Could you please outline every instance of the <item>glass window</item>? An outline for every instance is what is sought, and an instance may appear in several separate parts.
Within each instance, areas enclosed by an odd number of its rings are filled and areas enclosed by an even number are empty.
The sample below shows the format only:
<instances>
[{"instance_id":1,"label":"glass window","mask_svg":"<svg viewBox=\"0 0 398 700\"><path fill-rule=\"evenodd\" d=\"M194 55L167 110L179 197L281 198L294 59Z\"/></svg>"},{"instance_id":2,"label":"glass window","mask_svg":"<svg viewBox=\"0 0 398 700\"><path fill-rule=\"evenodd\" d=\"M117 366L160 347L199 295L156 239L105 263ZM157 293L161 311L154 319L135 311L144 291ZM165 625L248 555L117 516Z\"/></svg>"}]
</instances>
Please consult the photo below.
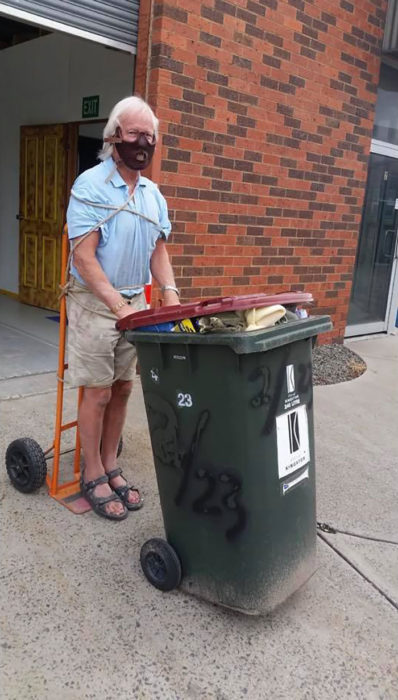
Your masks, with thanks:
<instances>
[{"instance_id":1,"label":"glass window","mask_svg":"<svg viewBox=\"0 0 398 700\"><path fill-rule=\"evenodd\" d=\"M398 70L386 64L381 64L380 79L378 90L375 119L373 134L373 138L398 145Z\"/></svg>"}]
</instances>

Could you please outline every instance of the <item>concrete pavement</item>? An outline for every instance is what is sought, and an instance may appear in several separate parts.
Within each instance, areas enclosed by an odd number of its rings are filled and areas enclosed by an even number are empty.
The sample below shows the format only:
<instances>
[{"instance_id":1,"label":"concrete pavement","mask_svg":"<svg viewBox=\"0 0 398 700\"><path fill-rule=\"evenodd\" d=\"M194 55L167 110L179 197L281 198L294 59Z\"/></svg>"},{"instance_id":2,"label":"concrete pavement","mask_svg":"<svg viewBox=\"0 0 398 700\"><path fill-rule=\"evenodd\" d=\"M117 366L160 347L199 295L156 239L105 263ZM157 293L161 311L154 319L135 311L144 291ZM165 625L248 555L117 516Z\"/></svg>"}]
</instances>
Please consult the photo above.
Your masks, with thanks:
<instances>
[{"instance_id":1,"label":"concrete pavement","mask_svg":"<svg viewBox=\"0 0 398 700\"><path fill-rule=\"evenodd\" d=\"M339 700L343 699L398 700L398 437L398 335L350 343L368 364L367 373L349 383L315 388L318 519L351 534L322 534L318 548L318 570L311 580L282 606L266 617L250 618L208 604L178 591L163 595L147 583L139 567L139 550L146 538L164 535L142 396L138 382L130 405L120 466L142 487L147 502L143 510L121 523L113 524L90 513L77 517L48 497L44 489L27 497L14 490L1 470L2 570L1 696L5 700L70 700L119 698L123 700L265 700ZM56 395L48 386L49 375L45 375L42 395L37 377L33 395L0 401L0 454L4 454L11 439L30 434L45 448L50 444ZM75 416L75 392L66 391L66 418Z\"/></svg>"},{"instance_id":2,"label":"concrete pavement","mask_svg":"<svg viewBox=\"0 0 398 700\"><path fill-rule=\"evenodd\" d=\"M398 453L398 335L352 342L348 346L367 361L367 372L357 380L327 387L316 387L317 410L316 419L318 454L318 520L325 520L339 530L362 535L363 538L342 534L324 535L325 539L355 566L398 606L398 509L397 505Z\"/></svg>"}]
</instances>

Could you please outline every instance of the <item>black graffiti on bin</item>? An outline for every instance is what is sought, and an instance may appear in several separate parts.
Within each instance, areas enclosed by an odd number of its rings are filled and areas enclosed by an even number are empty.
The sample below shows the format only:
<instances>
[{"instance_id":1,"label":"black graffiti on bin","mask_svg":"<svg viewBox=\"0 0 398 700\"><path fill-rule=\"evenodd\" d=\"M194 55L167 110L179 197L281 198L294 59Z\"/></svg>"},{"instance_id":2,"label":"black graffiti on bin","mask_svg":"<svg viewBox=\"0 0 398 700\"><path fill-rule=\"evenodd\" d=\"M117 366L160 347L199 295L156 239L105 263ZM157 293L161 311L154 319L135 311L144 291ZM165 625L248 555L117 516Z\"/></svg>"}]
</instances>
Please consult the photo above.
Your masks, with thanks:
<instances>
[{"instance_id":1,"label":"black graffiti on bin","mask_svg":"<svg viewBox=\"0 0 398 700\"><path fill-rule=\"evenodd\" d=\"M234 540L245 528L247 521L247 516L246 511L239 499L242 488L242 480L235 475L229 472L224 472L215 474L207 469L201 468L195 472L195 477L201 480L206 479L207 483L206 487L202 494L191 504L195 513L213 516L221 516L223 513L222 505L226 510L236 514L236 519L234 524L226 530L225 534L226 538L230 541ZM220 493L220 486L226 485L229 488ZM219 499L214 503L210 503L213 498Z\"/></svg>"},{"instance_id":2,"label":"black graffiti on bin","mask_svg":"<svg viewBox=\"0 0 398 700\"><path fill-rule=\"evenodd\" d=\"M178 491L175 498L176 505L180 505L186 492L190 481L192 477L191 473L194 465L195 457L198 451L200 440L209 419L209 411L205 410L200 415L195 429L193 438L188 449L183 456L181 465L183 472Z\"/></svg>"},{"instance_id":3,"label":"black graffiti on bin","mask_svg":"<svg viewBox=\"0 0 398 700\"><path fill-rule=\"evenodd\" d=\"M272 398L269 392L270 384L270 372L269 368L265 366L255 368L249 377L249 381L253 382L257 380L261 380L261 387L257 394L250 400L251 407L258 408L262 406L268 406Z\"/></svg>"},{"instance_id":4,"label":"black graffiti on bin","mask_svg":"<svg viewBox=\"0 0 398 700\"><path fill-rule=\"evenodd\" d=\"M259 391L251 398L250 405L254 408L258 408L265 407L266 419L262 430L263 434L268 435L272 433L275 423L275 419L280 401L281 393L286 383L286 368L290 354L289 349L285 349L281 354L280 364L274 382L271 371L266 365L262 365L254 369L249 376L249 381L254 382L261 379L261 385Z\"/></svg>"},{"instance_id":5,"label":"black graffiti on bin","mask_svg":"<svg viewBox=\"0 0 398 700\"><path fill-rule=\"evenodd\" d=\"M218 516L222 514L222 508L218 505L212 505L211 502L217 487L217 480L215 476L207 470L203 468L199 468L195 473L196 478L200 480L207 480L207 485L201 495L192 502L193 511L199 514L203 514L215 516Z\"/></svg>"},{"instance_id":6,"label":"black graffiti on bin","mask_svg":"<svg viewBox=\"0 0 398 700\"><path fill-rule=\"evenodd\" d=\"M155 457L164 465L177 469L181 474L180 480L175 498L175 503L179 508L186 500L196 515L216 518L222 524L229 513L235 514L235 522L224 530L226 539L231 542L235 540L245 528L247 523L247 512L240 499L243 485L240 477L228 470L216 470L213 465L196 465L201 438L210 419L210 412L206 409L200 414L195 427L192 440L187 450L183 452L179 450L179 435L178 420L172 405L157 395L151 392L146 392L145 399L151 433L152 446ZM198 481L204 484L204 490L192 500L188 497L190 487L196 491L195 485Z\"/></svg>"},{"instance_id":7,"label":"black graffiti on bin","mask_svg":"<svg viewBox=\"0 0 398 700\"><path fill-rule=\"evenodd\" d=\"M307 363L300 363L298 366L298 373L297 390L300 396L306 395L310 391L310 398L306 402L307 407L311 410L313 402L312 387L313 380L312 369L312 362L310 361Z\"/></svg>"},{"instance_id":8,"label":"black graffiti on bin","mask_svg":"<svg viewBox=\"0 0 398 700\"><path fill-rule=\"evenodd\" d=\"M230 473L226 472L219 475L219 482L230 485L231 489L225 492L222 498L222 502L227 510L231 511L236 513L236 520L233 526L226 531L226 536L228 540L232 541L245 529L247 522L247 514L245 509L240 500L240 494L242 490L242 480Z\"/></svg>"},{"instance_id":9,"label":"black graffiti on bin","mask_svg":"<svg viewBox=\"0 0 398 700\"><path fill-rule=\"evenodd\" d=\"M177 417L171 404L153 392L145 392L145 403L151 434L151 438L153 453L162 463L175 468L180 468L183 457L179 450L179 444L178 437L179 433Z\"/></svg>"}]
</instances>

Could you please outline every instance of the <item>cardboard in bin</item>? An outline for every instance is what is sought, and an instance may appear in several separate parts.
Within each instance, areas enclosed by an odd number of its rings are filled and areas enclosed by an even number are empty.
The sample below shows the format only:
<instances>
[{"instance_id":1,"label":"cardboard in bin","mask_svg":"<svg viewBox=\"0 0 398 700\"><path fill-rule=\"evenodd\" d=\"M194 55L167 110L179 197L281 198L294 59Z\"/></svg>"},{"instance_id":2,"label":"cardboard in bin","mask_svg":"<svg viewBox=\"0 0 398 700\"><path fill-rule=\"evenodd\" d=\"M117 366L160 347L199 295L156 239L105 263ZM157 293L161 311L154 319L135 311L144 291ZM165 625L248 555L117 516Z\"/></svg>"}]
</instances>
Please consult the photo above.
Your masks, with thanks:
<instances>
[{"instance_id":1,"label":"cardboard in bin","mask_svg":"<svg viewBox=\"0 0 398 700\"><path fill-rule=\"evenodd\" d=\"M172 306L168 306L136 312L119 320L116 324L116 328L120 331L133 330L149 326L157 326L173 321L178 321L189 318L197 318L203 316L208 316L233 311L242 311L254 308L260 308L278 304L287 307L313 303L313 295L305 292L287 292L274 295L258 294L222 297L218 297Z\"/></svg>"}]
</instances>

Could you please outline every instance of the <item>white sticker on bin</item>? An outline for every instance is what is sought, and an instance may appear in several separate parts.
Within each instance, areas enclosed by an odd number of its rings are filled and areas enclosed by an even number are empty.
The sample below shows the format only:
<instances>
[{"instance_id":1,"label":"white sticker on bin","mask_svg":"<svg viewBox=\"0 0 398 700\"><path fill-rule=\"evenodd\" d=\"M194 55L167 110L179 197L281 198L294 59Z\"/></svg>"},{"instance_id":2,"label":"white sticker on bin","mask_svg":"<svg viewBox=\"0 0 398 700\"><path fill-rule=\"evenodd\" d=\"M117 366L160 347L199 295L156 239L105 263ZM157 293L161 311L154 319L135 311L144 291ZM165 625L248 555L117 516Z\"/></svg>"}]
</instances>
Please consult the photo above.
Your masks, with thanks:
<instances>
[{"instance_id":1,"label":"white sticker on bin","mask_svg":"<svg viewBox=\"0 0 398 700\"><path fill-rule=\"evenodd\" d=\"M278 456L278 473L280 479L284 478L290 474L303 467L310 461L309 439L307 409L306 405L301 405L287 412L276 417L277 446Z\"/></svg>"},{"instance_id":2,"label":"white sticker on bin","mask_svg":"<svg viewBox=\"0 0 398 700\"><path fill-rule=\"evenodd\" d=\"M282 495L286 494L300 483L309 478L309 471L308 466L304 471L297 476L292 478L288 481L284 482L282 485Z\"/></svg>"}]
</instances>

